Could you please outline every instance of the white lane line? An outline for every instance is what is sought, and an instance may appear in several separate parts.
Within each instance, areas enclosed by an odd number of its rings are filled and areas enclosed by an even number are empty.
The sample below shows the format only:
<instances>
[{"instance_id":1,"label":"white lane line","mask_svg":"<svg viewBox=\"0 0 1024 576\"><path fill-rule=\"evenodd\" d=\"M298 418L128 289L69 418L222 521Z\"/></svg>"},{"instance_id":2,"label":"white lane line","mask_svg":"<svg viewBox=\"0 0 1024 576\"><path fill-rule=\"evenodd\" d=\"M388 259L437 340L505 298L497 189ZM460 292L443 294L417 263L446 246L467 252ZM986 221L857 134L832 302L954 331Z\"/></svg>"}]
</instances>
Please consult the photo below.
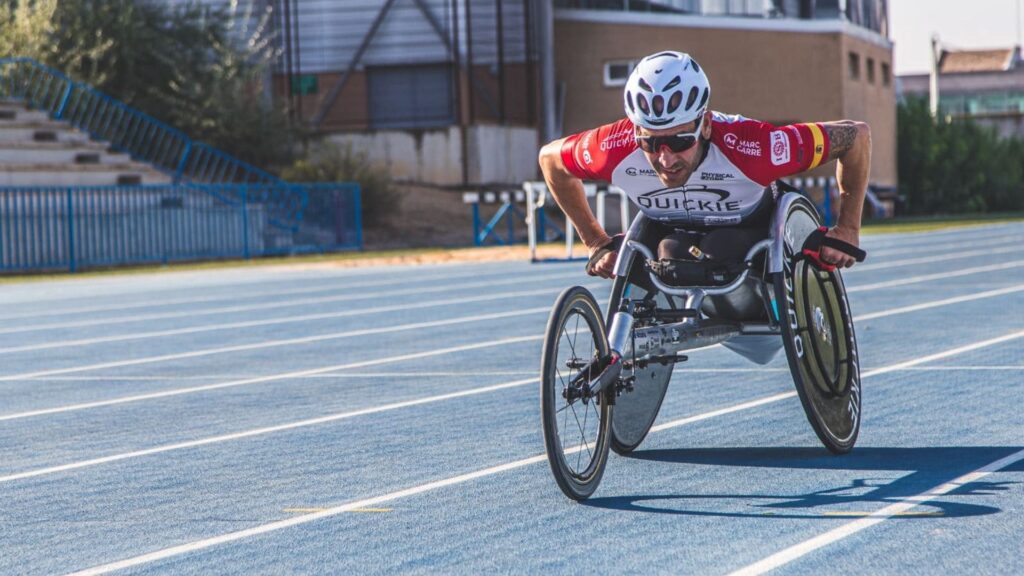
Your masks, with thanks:
<instances>
[{"instance_id":1,"label":"white lane line","mask_svg":"<svg viewBox=\"0 0 1024 576\"><path fill-rule=\"evenodd\" d=\"M865 314L855 317L854 322L859 321L868 320L891 315L913 312L930 308L954 304L1024 291L1024 284L1017 285L963 296L949 298L942 300L924 303L872 313Z\"/></svg>"},{"instance_id":2,"label":"white lane line","mask_svg":"<svg viewBox=\"0 0 1024 576\"><path fill-rule=\"evenodd\" d=\"M8 482L103 464L167 452L232 441L338 421L361 416L493 392L538 382L537 377L500 384L382 405L272 426L145 449L24 472L0 477L0 483Z\"/></svg>"},{"instance_id":3,"label":"white lane line","mask_svg":"<svg viewBox=\"0 0 1024 576\"><path fill-rule=\"evenodd\" d=\"M140 450L22 472L0 477L0 483L61 472L170 451L223 442L328 422L361 414L383 411L377 408L367 408L353 413L342 413L252 430ZM900 370L939 359L957 355L1018 338L1024 337L1024 330L1013 334L948 350L934 354L863 372L862 379ZM762 398L698 415L676 420L652 427L652 431L659 431L763 405L769 404L797 396L795 390ZM420 403L419 399L386 406L404 407ZM433 397L446 399L468 395L467 393L455 393ZM519 380L517 386L537 379ZM506 384L499 387L509 387L513 384ZM540 336L532 339L540 340Z\"/></svg>"},{"instance_id":4,"label":"white lane line","mask_svg":"<svg viewBox=\"0 0 1024 576\"><path fill-rule=\"evenodd\" d=\"M168 312L115 317L4 328L0 328L0 335L60 329L75 328L179 318L193 318L203 316L255 311L264 311L299 306L385 298L397 296L416 295L443 292L458 292L514 284L523 284L522 278L506 278L499 280L465 283L428 287L417 286L412 288L373 293L346 294L284 301L194 310ZM581 275L574 271L530 277L530 282L544 281L569 278Z\"/></svg>"},{"instance_id":5,"label":"white lane line","mask_svg":"<svg viewBox=\"0 0 1024 576\"><path fill-rule=\"evenodd\" d=\"M319 379L326 380L344 378L351 378L440 377L504 376L534 374L536 370L529 371L475 371L445 372L441 371L429 372L358 372L330 373L311 375L296 379ZM157 376L75 376L43 378L35 378L30 380L45 382L53 381L64 382L87 381L176 381L254 378L261 376L257 374L207 374L209 375Z\"/></svg>"},{"instance_id":6,"label":"white lane line","mask_svg":"<svg viewBox=\"0 0 1024 576\"><path fill-rule=\"evenodd\" d=\"M283 373L207 385L176 389L66 406L5 415L0 417L0 421L5 421L82 410L127 403L235 387L309 376L337 370L365 367L430 357L515 343L542 340L543 335L535 335L501 339L422 352L350 363L287 373ZM547 308L537 312L548 312Z\"/></svg>"},{"instance_id":7,"label":"white lane line","mask_svg":"<svg viewBox=\"0 0 1024 576\"><path fill-rule=\"evenodd\" d=\"M759 561L732 572L730 576L753 576L762 574L775 569L817 550L906 512L919 505L935 499L965 485L970 484L1012 465L1024 459L1024 450L1020 450L1012 454L955 479L916 495L904 498L861 519L853 521L778 552Z\"/></svg>"},{"instance_id":8,"label":"white lane line","mask_svg":"<svg viewBox=\"0 0 1024 576\"><path fill-rule=\"evenodd\" d=\"M318 512L294 517L183 544L91 568L73 573L78 576L103 574L201 550L223 544L335 516L357 508L368 507L460 484L546 461L546 456L542 454L512 462L436 481L374 497L347 503ZM796 396L795 392L774 395L678 420L652 427L652 432L661 431L699 421L773 403ZM1024 330L989 340L955 348L933 355L903 362L862 374L865 378L925 362L935 358L951 356L1024 336Z\"/></svg>"},{"instance_id":9,"label":"white lane line","mask_svg":"<svg viewBox=\"0 0 1024 576\"><path fill-rule=\"evenodd\" d=\"M0 348L0 354L10 354L42 350L93 345L102 343L119 342L233 329L267 326L318 320L344 318L391 312L410 310L418 310L429 307L441 307L496 300L504 300L555 293L558 289L549 287L525 291L481 294L474 296L461 296L422 302L417 302L316 314L295 315L279 318L207 325L185 328L148 332L125 334L94 338L48 342L14 347ZM2 381L8 377L0 377Z\"/></svg>"},{"instance_id":10,"label":"white lane line","mask_svg":"<svg viewBox=\"0 0 1024 576\"><path fill-rule=\"evenodd\" d=\"M200 392L209 389L216 389L217 385L178 389L145 395L139 395L65 406L4 415L0 415L0 422L4 421L87 409L163 397L173 392L187 393ZM995 297L1020 289L1024 289L1024 285L1023 286L997 290L925 303L912 306L891 309L854 317L855 322L907 313L972 300ZM0 381L8 380L33 379L51 375L95 368L93 367L82 367L44 373L34 373L4 377L0 377ZM692 353L701 350L720 347L720 344L689 351ZM251 383L264 382L259 378L254 378ZM124 362L112 363L117 366L124 366ZM329 371L315 373L324 374ZM765 369L751 369L761 371Z\"/></svg>"},{"instance_id":11,"label":"white lane line","mask_svg":"<svg viewBox=\"0 0 1024 576\"><path fill-rule=\"evenodd\" d=\"M906 368L905 370L924 371L1024 371L1024 365L1006 365L1004 366L943 366Z\"/></svg>"},{"instance_id":12,"label":"white lane line","mask_svg":"<svg viewBox=\"0 0 1024 576\"><path fill-rule=\"evenodd\" d=\"M68 368L0 376L0 382L13 380L34 378L102 369L168 361L208 355L256 349L284 345L290 345L318 341L316 336L306 338L266 341L249 345L241 345L148 357L130 360L109 362ZM871 291L894 286L969 275L984 272L995 271L1024 266L1024 259L1000 264L963 269L953 272L947 272L909 277L898 280L847 288L847 293ZM587 285L593 291L599 290L603 286ZM330 334L322 336L327 340L334 336Z\"/></svg>"},{"instance_id":13,"label":"white lane line","mask_svg":"<svg viewBox=\"0 0 1024 576\"><path fill-rule=\"evenodd\" d=\"M1024 236L1001 234L997 235L972 238L968 241L961 240L944 244L936 244L932 242L920 245L906 246L900 246L893 248L885 248L873 249L869 247L864 248L869 251L869 258L873 259L882 256L887 256L893 254L912 254L922 252L931 252L951 250L961 250L965 248L973 249L984 246L991 246L1011 242L1019 243L1024 240Z\"/></svg>"},{"instance_id":14,"label":"white lane line","mask_svg":"<svg viewBox=\"0 0 1024 576\"><path fill-rule=\"evenodd\" d=\"M944 262L974 257L1020 252L1020 244L1015 244L999 248L993 248L984 250L959 251L951 253L940 254L923 257L878 263L860 264L856 265L849 270L851 271L864 271L884 269L903 266L937 262Z\"/></svg>"},{"instance_id":15,"label":"white lane line","mask_svg":"<svg viewBox=\"0 0 1024 576\"><path fill-rule=\"evenodd\" d=\"M1002 263L961 269L954 271L947 271L898 279L851 287L847 287L846 292L851 293L869 291L936 280L972 275L980 273L1005 270L1024 266L1024 260L1015 260Z\"/></svg>"},{"instance_id":16,"label":"white lane line","mask_svg":"<svg viewBox=\"0 0 1024 576\"><path fill-rule=\"evenodd\" d=\"M336 277L331 284L296 288L267 289L256 291L239 288L234 294L226 295L193 296L181 298L164 298L161 293L147 292L147 302L83 306L42 310L0 316L0 321L113 311L120 311L143 308L153 308L184 304L195 304L224 301L235 302L241 299L264 297L272 297L323 292L334 292L381 286L392 286L396 284L395 278L379 279L367 282L353 281L344 277ZM449 274L434 274L421 276L417 275L417 282L424 280L439 280L446 281L458 278L478 278L492 274L491 272L475 271ZM495 271L493 275L506 276L507 272ZM215 285L214 288L229 287L234 285ZM129 293L121 296L133 295Z\"/></svg>"}]
</instances>

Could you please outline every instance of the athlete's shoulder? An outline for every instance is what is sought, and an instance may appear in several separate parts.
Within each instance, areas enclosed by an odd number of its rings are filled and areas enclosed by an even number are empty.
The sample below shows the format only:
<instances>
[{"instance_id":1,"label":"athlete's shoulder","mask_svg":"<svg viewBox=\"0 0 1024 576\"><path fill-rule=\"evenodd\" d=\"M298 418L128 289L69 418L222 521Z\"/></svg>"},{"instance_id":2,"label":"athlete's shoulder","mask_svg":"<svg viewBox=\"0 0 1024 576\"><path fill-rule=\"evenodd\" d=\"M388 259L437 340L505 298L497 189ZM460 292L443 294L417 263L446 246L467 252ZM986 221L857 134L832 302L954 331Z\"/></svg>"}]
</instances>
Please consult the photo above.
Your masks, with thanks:
<instances>
[{"instance_id":1,"label":"athlete's shoulder","mask_svg":"<svg viewBox=\"0 0 1024 576\"><path fill-rule=\"evenodd\" d=\"M563 162L570 172L578 177L587 179L610 180L612 171L624 158L636 150L633 123L626 118L572 135L565 139L562 149Z\"/></svg>"}]
</instances>

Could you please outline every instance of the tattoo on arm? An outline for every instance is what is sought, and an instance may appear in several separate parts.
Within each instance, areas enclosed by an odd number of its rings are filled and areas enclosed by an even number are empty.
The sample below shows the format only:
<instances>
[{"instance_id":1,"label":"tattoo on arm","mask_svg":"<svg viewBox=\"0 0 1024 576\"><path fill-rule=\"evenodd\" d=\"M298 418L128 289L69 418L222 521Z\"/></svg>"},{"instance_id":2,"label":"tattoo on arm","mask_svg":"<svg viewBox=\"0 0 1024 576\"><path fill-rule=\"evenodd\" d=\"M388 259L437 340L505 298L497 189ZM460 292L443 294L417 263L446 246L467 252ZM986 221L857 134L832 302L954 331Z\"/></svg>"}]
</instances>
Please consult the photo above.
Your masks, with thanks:
<instances>
[{"instance_id":1,"label":"tattoo on arm","mask_svg":"<svg viewBox=\"0 0 1024 576\"><path fill-rule=\"evenodd\" d=\"M832 124L824 126L826 133L828 134L830 145L829 161L835 160L845 155L852 147L857 135L857 129L854 125Z\"/></svg>"}]
</instances>

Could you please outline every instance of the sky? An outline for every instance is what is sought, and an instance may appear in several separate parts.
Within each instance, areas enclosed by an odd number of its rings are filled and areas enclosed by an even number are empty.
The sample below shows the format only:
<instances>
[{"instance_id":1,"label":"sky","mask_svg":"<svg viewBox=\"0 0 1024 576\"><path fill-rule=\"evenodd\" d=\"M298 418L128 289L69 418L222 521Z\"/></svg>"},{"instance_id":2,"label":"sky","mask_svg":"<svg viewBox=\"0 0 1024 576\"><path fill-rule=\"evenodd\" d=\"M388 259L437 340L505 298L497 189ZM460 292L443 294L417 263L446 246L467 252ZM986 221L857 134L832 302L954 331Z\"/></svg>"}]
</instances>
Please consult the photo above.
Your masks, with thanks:
<instances>
[{"instance_id":1,"label":"sky","mask_svg":"<svg viewBox=\"0 0 1024 576\"><path fill-rule=\"evenodd\" d=\"M1024 0L889 0L890 36L894 43L894 70L897 75L913 73L926 73L929 69L930 37L937 33L941 41L948 49L969 49L1010 47L1018 43L1018 3L1024 14Z\"/></svg>"}]
</instances>

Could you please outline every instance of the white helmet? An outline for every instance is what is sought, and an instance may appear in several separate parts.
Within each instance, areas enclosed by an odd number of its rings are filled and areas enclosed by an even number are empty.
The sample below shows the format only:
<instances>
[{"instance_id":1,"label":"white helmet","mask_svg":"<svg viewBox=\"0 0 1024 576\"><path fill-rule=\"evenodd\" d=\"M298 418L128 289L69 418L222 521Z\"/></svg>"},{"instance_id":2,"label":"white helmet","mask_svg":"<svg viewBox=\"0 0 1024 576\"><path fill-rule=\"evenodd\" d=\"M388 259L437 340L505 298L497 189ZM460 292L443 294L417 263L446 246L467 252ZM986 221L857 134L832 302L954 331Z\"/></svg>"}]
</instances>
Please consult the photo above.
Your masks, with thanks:
<instances>
[{"instance_id":1,"label":"white helmet","mask_svg":"<svg viewBox=\"0 0 1024 576\"><path fill-rule=\"evenodd\" d=\"M644 57L631 73L624 90L624 104L626 115L635 125L650 129L665 129L688 123L698 118L704 110L710 95L710 87L707 77L694 59L683 52L665 51Z\"/></svg>"}]
</instances>

